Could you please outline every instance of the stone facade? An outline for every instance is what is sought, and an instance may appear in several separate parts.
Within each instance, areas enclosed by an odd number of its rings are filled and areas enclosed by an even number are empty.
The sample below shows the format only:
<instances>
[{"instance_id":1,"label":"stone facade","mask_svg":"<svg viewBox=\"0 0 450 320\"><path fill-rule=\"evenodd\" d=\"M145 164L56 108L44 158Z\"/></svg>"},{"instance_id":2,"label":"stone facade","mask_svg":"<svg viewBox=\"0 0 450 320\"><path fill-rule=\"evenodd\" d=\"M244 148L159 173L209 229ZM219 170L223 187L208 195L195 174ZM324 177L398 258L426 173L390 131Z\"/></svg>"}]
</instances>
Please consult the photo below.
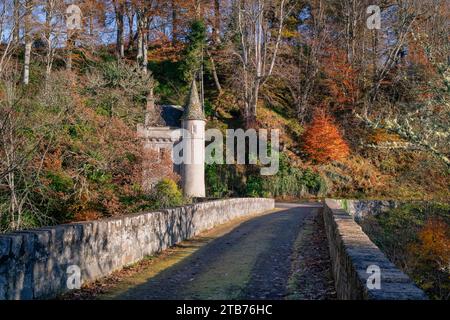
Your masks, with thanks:
<instances>
[{"instance_id":1,"label":"stone facade","mask_svg":"<svg viewBox=\"0 0 450 320\"><path fill-rule=\"evenodd\" d=\"M67 291L68 266L79 266L81 273L81 283L86 283L107 275L125 266L136 262L145 257L165 249L181 241L234 218L274 209L274 200L253 198L252 199L238 198L196 204L177 208L88 222L68 224L0 235L0 299L31 299L48 298Z\"/></svg>"},{"instance_id":2,"label":"stone facade","mask_svg":"<svg viewBox=\"0 0 450 320\"><path fill-rule=\"evenodd\" d=\"M169 178L177 182L182 174L180 166L174 164L172 160L172 151L175 145L181 141L181 130L179 129L167 127L150 127L138 126L138 134L143 140L142 186L144 190L149 191L163 178Z\"/></svg>"},{"instance_id":3,"label":"stone facade","mask_svg":"<svg viewBox=\"0 0 450 320\"><path fill-rule=\"evenodd\" d=\"M184 133L189 136L183 138L185 156L189 163L183 165L182 172L182 186L185 196L201 198L206 196L205 179L205 121L201 120L185 120L183 123Z\"/></svg>"},{"instance_id":4,"label":"stone facade","mask_svg":"<svg viewBox=\"0 0 450 320\"><path fill-rule=\"evenodd\" d=\"M185 108L169 105L156 106L151 93L148 98L145 124L138 127L138 135L144 142L143 187L149 191L157 182L163 178L171 177L171 172L181 176L181 186L186 197L205 197L205 179L204 175L205 159L205 127L206 121L200 101L195 80L193 80ZM185 159L184 163L178 165L164 161L162 151L168 152L171 159L175 148L178 144L182 147Z\"/></svg>"},{"instance_id":5,"label":"stone facade","mask_svg":"<svg viewBox=\"0 0 450 320\"><path fill-rule=\"evenodd\" d=\"M323 214L329 247L334 279L338 298L343 299L394 300L418 300L427 299L426 295L410 280L408 276L395 267L362 230L360 226L353 220L352 216L343 209L339 201L326 199L324 205L324 210ZM379 266L381 273L381 289L369 289L366 282L371 274L367 273L369 266Z\"/></svg>"}]
</instances>

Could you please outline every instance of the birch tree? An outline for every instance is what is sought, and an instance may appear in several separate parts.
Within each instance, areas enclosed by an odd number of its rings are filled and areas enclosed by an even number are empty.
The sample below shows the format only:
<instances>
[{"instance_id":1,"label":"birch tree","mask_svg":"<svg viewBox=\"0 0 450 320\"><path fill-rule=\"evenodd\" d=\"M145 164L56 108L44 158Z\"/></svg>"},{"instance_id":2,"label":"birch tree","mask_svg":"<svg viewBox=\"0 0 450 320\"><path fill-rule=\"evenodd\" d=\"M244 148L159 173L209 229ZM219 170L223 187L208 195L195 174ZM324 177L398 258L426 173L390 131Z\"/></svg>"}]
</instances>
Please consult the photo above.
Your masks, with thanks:
<instances>
[{"instance_id":1,"label":"birch tree","mask_svg":"<svg viewBox=\"0 0 450 320\"><path fill-rule=\"evenodd\" d=\"M60 42L61 37L63 28L62 24L64 20L63 17L64 7L60 1L56 0L45 0L43 4L44 12L45 16L45 20L44 24L42 28L41 37L44 41L46 45L46 52L45 59L46 70L45 72L47 81L51 73L55 55L57 47Z\"/></svg>"},{"instance_id":2,"label":"birch tree","mask_svg":"<svg viewBox=\"0 0 450 320\"><path fill-rule=\"evenodd\" d=\"M287 7L287 0L274 1L268 0L252 0L246 1L240 0L237 4L237 25L240 42L233 54L239 57L242 70L242 78L241 80L243 89L244 115L247 126L251 126L256 122L258 99L261 86L272 76L282 38L282 33L285 19L290 11Z\"/></svg>"},{"instance_id":3,"label":"birch tree","mask_svg":"<svg viewBox=\"0 0 450 320\"><path fill-rule=\"evenodd\" d=\"M13 18L14 20L12 33L13 35L13 42L17 43L19 42L20 26L20 0L13 0ZM6 0L5 3L6 5Z\"/></svg>"},{"instance_id":4,"label":"birch tree","mask_svg":"<svg viewBox=\"0 0 450 320\"><path fill-rule=\"evenodd\" d=\"M33 18L32 13L34 4L34 0L26 0L24 3L24 59L23 80L23 84L28 85L29 83L30 66L31 58L31 53L33 41L32 30Z\"/></svg>"}]
</instances>

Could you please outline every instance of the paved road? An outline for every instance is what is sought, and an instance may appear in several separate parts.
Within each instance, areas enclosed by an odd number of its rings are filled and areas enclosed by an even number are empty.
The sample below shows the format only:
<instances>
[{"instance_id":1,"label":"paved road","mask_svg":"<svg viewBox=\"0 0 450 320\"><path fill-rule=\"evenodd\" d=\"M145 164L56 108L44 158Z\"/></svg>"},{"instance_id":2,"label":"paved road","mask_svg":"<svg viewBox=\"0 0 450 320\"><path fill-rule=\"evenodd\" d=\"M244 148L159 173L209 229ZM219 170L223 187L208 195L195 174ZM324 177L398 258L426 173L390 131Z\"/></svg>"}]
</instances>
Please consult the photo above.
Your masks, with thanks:
<instances>
[{"instance_id":1,"label":"paved road","mask_svg":"<svg viewBox=\"0 0 450 320\"><path fill-rule=\"evenodd\" d=\"M305 227L318 213L319 204L277 204L278 210L246 220L234 223L185 243L178 247L180 259L159 268L158 272L150 271L135 275L133 280L99 297L109 299L286 299L295 289L295 273L307 268L297 261L301 255L295 251L305 247L298 243L306 240L300 236ZM324 283L329 279L319 279Z\"/></svg>"}]
</instances>

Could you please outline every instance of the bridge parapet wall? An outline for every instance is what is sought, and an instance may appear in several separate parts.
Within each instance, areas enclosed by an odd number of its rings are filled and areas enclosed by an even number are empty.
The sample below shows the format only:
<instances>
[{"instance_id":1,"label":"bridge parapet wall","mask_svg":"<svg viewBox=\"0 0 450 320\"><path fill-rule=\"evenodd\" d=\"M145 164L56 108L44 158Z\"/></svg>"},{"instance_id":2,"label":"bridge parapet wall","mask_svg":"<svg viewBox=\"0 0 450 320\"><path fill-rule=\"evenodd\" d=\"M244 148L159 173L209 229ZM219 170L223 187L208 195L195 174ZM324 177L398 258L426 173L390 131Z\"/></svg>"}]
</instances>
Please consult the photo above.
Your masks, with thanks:
<instances>
[{"instance_id":1,"label":"bridge parapet wall","mask_svg":"<svg viewBox=\"0 0 450 320\"><path fill-rule=\"evenodd\" d=\"M324 203L324 210L323 214L329 247L333 273L338 299L390 300L420 300L427 299L426 294L412 282L409 277L397 268L394 264L390 262L377 246L368 237L354 220L352 216L343 209L339 200L326 199ZM374 284L374 273L369 271L379 268L380 284L379 288L367 285L370 276L370 283Z\"/></svg>"},{"instance_id":2,"label":"bridge parapet wall","mask_svg":"<svg viewBox=\"0 0 450 320\"><path fill-rule=\"evenodd\" d=\"M126 266L167 248L181 241L192 237L206 230L235 218L274 209L274 200L258 198L237 198L200 203L171 209L124 216L88 222L68 224L0 235L0 299L35 299L52 297L69 290L67 283L75 270L81 270L81 284L86 283L107 275Z\"/></svg>"}]
</instances>

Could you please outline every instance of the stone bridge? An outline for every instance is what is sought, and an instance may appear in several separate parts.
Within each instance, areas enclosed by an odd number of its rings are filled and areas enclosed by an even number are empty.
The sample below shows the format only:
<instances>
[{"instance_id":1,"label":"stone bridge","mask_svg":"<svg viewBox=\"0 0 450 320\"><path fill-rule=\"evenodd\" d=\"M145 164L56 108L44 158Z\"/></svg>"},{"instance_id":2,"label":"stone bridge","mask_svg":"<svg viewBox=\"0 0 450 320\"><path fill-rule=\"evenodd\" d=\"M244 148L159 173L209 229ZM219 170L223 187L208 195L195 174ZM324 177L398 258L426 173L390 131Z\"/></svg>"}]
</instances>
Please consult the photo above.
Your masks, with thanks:
<instances>
[{"instance_id":1,"label":"stone bridge","mask_svg":"<svg viewBox=\"0 0 450 320\"><path fill-rule=\"evenodd\" d=\"M89 222L63 225L0 235L0 299L43 299L58 296L69 299L325 299L426 299L424 293L414 285L408 277L394 266L363 232L352 216L343 209L339 201L327 200L322 203L305 203L299 204L277 203L270 199L229 199L200 203L183 207ZM77 281L84 285L82 289L69 291ZM362 206L352 205L353 210Z\"/></svg>"}]
</instances>

